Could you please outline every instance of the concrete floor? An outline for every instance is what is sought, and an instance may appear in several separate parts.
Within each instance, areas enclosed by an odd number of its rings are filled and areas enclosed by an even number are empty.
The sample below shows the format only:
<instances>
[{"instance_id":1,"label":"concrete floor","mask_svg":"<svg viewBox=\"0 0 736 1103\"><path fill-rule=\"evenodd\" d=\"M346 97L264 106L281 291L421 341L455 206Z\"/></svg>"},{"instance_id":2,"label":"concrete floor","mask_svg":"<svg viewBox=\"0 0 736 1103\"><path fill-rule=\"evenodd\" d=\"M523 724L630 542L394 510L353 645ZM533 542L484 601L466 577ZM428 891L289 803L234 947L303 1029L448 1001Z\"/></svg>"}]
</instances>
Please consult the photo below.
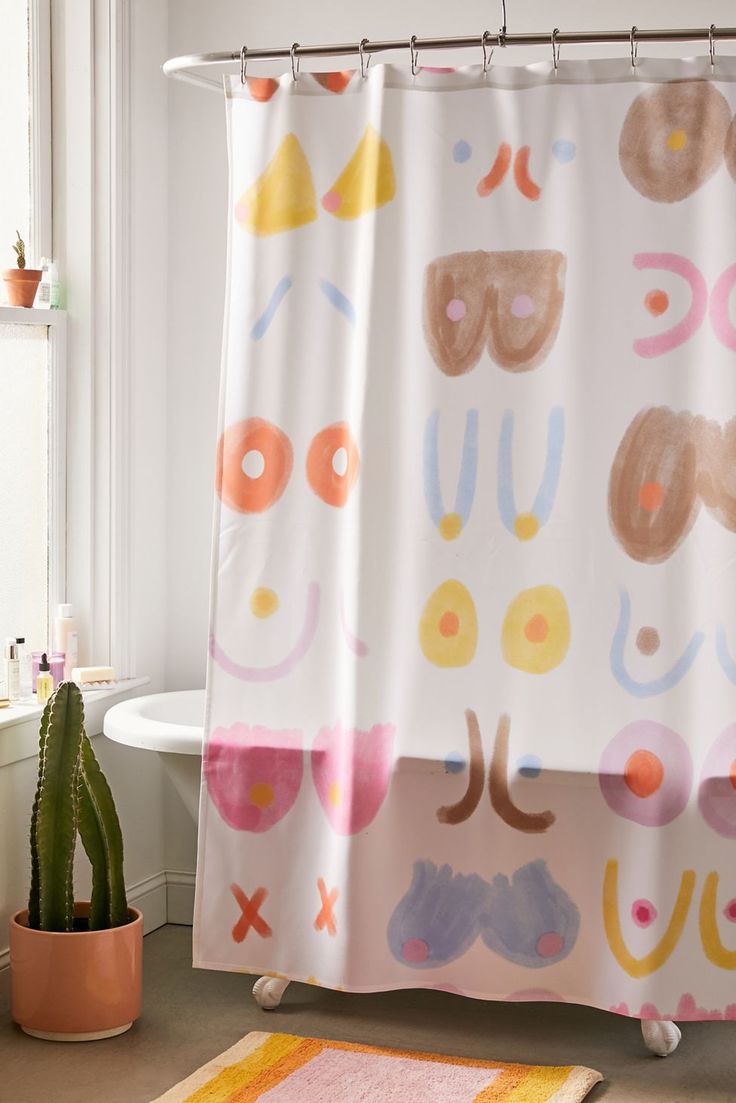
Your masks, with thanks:
<instances>
[{"instance_id":1,"label":"concrete floor","mask_svg":"<svg viewBox=\"0 0 736 1103\"><path fill-rule=\"evenodd\" d=\"M43 1042L26 1037L5 1016L0 1021L0 1100L4 1103L148 1103L251 1030L269 1030L481 1058L536 1063L588 1065L599 1069L607 1079L587 1097L593 1103L733 1103L736 1099L736 1023L686 1024L680 1049L668 1060L655 1059L643 1048L638 1023L594 1010L565 1005L484 1003L437 992L409 991L389 994L349 995L301 985L291 985L278 1012L261 1012L250 996L251 977L191 970L190 964L191 928L168 926L146 937L144 1015L128 1034L112 1040L73 1045Z\"/></svg>"}]
</instances>

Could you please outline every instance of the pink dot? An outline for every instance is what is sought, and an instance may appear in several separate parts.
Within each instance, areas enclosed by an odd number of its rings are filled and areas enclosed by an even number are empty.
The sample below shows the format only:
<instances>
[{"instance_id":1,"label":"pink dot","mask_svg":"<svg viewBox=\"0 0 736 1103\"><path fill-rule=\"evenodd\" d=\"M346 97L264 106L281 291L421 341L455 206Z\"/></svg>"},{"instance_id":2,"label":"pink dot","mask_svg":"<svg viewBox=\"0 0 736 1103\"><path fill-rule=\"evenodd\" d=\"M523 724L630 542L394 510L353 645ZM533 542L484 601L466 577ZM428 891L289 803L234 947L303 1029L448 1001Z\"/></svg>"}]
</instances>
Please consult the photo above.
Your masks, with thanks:
<instances>
[{"instance_id":1,"label":"pink dot","mask_svg":"<svg viewBox=\"0 0 736 1103\"><path fill-rule=\"evenodd\" d=\"M550 958L556 956L564 947L564 939L558 932L548 932L540 936L536 944L536 951L542 958Z\"/></svg>"},{"instance_id":2,"label":"pink dot","mask_svg":"<svg viewBox=\"0 0 736 1103\"><path fill-rule=\"evenodd\" d=\"M535 307L532 299L529 295L523 294L515 297L512 302L510 308L512 316L522 319L528 318L534 313Z\"/></svg>"},{"instance_id":3,"label":"pink dot","mask_svg":"<svg viewBox=\"0 0 736 1103\"><path fill-rule=\"evenodd\" d=\"M331 213L333 213L338 210L342 202L340 195L333 190L326 192L322 199L322 205L325 210Z\"/></svg>"},{"instance_id":4,"label":"pink dot","mask_svg":"<svg viewBox=\"0 0 736 1103\"><path fill-rule=\"evenodd\" d=\"M732 922L736 922L736 899L732 899L726 906L723 913L728 920Z\"/></svg>"},{"instance_id":5,"label":"pink dot","mask_svg":"<svg viewBox=\"0 0 736 1103\"><path fill-rule=\"evenodd\" d=\"M419 964L425 962L429 956L429 946L424 940L416 938L405 941L402 946L402 955L404 960L412 964Z\"/></svg>"},{"instance_id":6,"label":"pink dot","mask_svg":"<svg viewBox=\"0 0 736 1103\"><path fill-rule=\"evenodd\" d=\"M248 204L240 200L236 205L235 210L235 216L237 221L241 223L247 221L249 214L249 209Z\"/></svg>"},{"instance_id":7,"label":"pink dot","mask_svg":"<svg viewBox=\"0 0 736 1103\"><path fill-rule=\"evenodd\" d=\"M649 926L654 922L658 915L657 910L651 902L645 899L635 900L632 906L631 912L634 923L641 928L645 928Z\"/></svg>"},{"instance_id":8,"label":"pink dot","mask_svg":"<svg viewBox=\"0 0 736 1103\"><path fill-rule=\"evenodd\" d=\"M462 299L452 299L447 303L446 310L447 317L452 321L459 321L463 319L466 313L466 305Z\"/></svg>"}]
</instances>

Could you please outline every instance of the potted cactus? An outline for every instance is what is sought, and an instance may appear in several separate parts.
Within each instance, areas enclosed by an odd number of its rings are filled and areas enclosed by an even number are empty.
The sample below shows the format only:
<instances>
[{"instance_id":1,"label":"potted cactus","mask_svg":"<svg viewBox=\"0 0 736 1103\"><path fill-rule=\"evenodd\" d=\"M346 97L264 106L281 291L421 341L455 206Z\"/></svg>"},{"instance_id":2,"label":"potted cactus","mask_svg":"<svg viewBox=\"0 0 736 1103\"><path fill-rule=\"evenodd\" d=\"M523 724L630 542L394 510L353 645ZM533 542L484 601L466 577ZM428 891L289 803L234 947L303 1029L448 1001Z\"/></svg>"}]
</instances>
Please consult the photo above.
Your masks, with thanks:
<instances>
[{"instance_id":1,"label":"potted cactus","mask_svg":"<svg viewBox=\"0 0 736 1103\"><path fill-rule=\"evenodd\" d=\"M16 231L16 240L13 244L12 248L16 255L16 267L4 270L3 275L9 304L15 306L32 307L43 272L39 269L30 269L26 267L25 244L18 231Z\"/></svg>"},{"instance_id":2,"label":"potted cactus","mask_svg":"<svg viewBox=\"0 0 736 1103\"><path fill-rule=\"evenodd\" d=\"M142 913L127 905L123 875L123 840L112 795L85 731L82 693L73 682L62 682L45 706L40 726L38 784L30 822L31 880L28 908L15 914L10 923L10 953L13 1017L25 1032L41 1038L73 1041L109 1037L126 1031L141 1012ZM92 865L92 891L90 902L73 902L74 853L78 833Z\"/></svg>"}]
</instances>

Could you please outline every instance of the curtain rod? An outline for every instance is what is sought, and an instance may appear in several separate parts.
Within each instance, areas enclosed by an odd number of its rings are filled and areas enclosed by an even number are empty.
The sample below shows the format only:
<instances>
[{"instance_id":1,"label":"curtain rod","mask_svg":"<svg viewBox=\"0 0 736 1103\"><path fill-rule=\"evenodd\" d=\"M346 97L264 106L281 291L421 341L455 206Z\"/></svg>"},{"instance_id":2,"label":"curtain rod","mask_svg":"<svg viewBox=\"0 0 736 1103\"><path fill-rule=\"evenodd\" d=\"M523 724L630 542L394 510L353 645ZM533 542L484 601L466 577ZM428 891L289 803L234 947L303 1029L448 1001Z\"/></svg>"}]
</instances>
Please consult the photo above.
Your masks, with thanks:
<instances>
[{"instance_id":1,"label":"curtain rod","mask_svg":"<svg viewBox=\"0 0 736 1103\"><path fill-rule=\"evenodd\" d=\"M414 58L419 52L430 50L488 48L513 46L568 45L615 43L628 44L633 51L636 45L645 43L708 41L712 52L714 41L736 40L736 27L717 27L713 26L702 28L673 28L645 30L634 27L620 31L552 31L548 33L507 33L503 27L496 33L487 32L473 36L397 39L311 45L294 44L290 46L263 48L242 47L236 51L193 54L168 59L163 65L165 76L220 88L220 82L191 72L191 69L252 61L290 60L293 64L303 58L327 58L352 55L362 56L402 50L410 52Z\"/></svg>"}]
</instances>

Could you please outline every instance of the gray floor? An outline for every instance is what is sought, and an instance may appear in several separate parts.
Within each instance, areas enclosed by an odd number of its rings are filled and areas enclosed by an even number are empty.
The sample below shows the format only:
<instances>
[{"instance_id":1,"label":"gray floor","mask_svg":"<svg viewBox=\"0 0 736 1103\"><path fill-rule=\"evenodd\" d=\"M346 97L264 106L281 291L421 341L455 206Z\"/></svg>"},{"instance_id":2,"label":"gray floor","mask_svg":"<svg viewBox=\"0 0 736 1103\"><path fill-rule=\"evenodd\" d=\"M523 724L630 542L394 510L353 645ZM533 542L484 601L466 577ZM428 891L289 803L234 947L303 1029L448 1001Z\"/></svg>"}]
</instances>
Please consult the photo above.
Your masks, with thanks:
<instances>
[{"instance_id":1,"label":"gray floor","mask_svg":"<svg viewBox=\"0 0 736 1103\"><path fill-rule=\"evenodd\" d=\"M638 1023L589 1009L551 1004L528 1005L478 1002L436 992L407 992L363 996L342 994L300 985L291 985L278 1012L263 1013L250 997L250 978L232 974L194 971L190 967L191 928L168 926L145 939L145 1001L143 1017L128 1034L113 1040L75 1045L42 1042L25 1037L6 1017L0 1022L0 1102L5 1103L147 1103L251 1030L270 1030L489 1059L556 1064L580 1063L598 1068L608 1080L588 1097L592 1103L731 1103L736 1099L736 1023L687 1024L679 1051L665 1061L649 1056L642 1045Z\"/></svg>"}]
</instances>

